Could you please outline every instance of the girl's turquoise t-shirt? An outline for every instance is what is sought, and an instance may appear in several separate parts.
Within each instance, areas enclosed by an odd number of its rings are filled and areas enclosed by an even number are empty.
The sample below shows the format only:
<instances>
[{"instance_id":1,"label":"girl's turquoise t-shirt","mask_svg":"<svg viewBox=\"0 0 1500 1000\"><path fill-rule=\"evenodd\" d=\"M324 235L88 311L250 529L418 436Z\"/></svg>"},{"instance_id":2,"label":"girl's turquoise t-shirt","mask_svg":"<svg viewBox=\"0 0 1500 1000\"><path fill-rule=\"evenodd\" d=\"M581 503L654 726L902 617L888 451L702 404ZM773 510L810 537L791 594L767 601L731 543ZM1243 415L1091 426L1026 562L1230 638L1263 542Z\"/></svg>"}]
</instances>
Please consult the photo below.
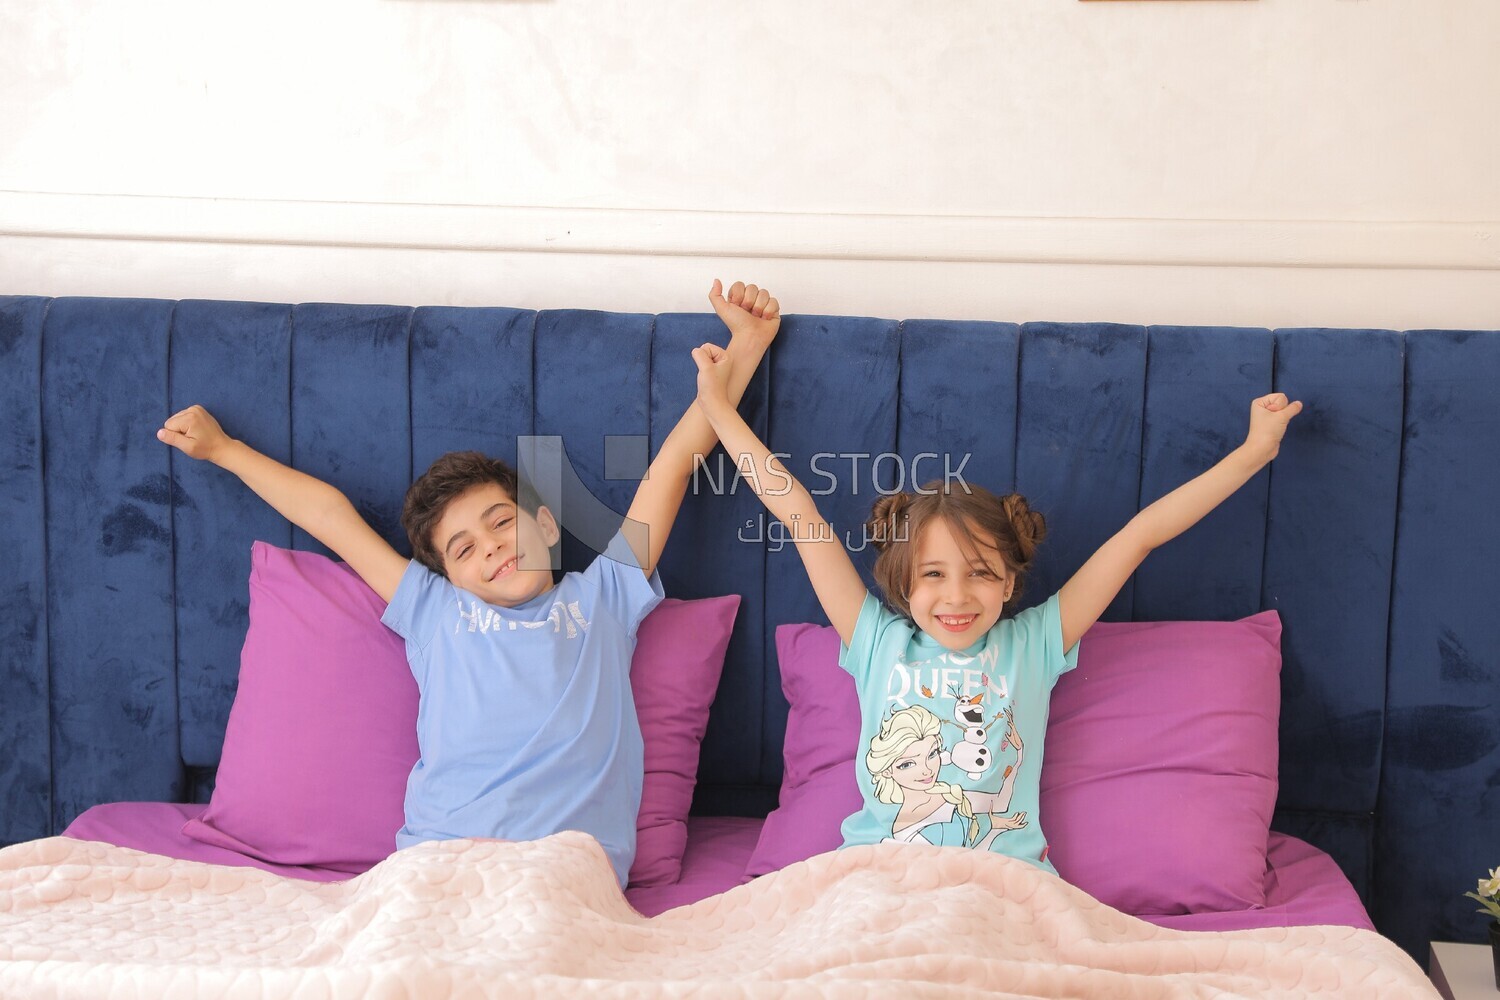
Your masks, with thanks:
<instances>
[{"instance_id":1,"label":"girl's turquoise t-shirt","mask_svg":"<svg viewBox=\"0 0 1500 1000\"><path fill-rule=\"evenodd\" d=\"M951 652L867 593L849 646L841 646L840 665L854 677L861 706L861 736L855 763L864 806L842 823L843 847L893 840L995 851L1027 860L1055 874L1039 815L1039 784L1051 691L1059 675L1076 666L1078 647L1063 651L1058 597L996 623L979 642L961 652Z\"/></svg>"}]
</instances>

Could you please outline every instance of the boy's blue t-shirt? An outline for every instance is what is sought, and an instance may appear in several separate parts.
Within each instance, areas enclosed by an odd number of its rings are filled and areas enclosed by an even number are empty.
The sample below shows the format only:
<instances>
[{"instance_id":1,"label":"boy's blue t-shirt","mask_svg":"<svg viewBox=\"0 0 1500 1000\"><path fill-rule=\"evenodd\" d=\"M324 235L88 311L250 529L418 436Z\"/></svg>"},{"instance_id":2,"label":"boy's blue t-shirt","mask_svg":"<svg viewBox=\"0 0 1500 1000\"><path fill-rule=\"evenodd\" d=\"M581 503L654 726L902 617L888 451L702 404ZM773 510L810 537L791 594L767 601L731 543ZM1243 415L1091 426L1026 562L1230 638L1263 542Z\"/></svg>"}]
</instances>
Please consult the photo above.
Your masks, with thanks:
<instances>
[{"instance_id":1,"label":"boy's blue t-shirt","mask_svg":"<svg viewBox=\"0 0 1500 1000\"><path fill-rule=\"evenodd\" d=\"M861 733L855 764L864 806L842 823L843 847L891 840L992 850L1027 860L1054 874L1039 817L1039 782L1052 688L1060 675L1076 666L1078 647L1063 651L1058 597L997 623L976 644L961 652L951 652L867 593L849 646L841 646L840 665L855 678L861 709ZM1009 737L1012 719L1019 747Z\"/></svg>"},{"instance_id":2,"label":"boy's blue t-shirt","mask_svg":"<svg viewBox=\"0 0 1500 1000\"><path fill-rule=\"evenodd\" d=\"M420 692L417 726L420 756L407 781L404 825L395 837L398 849L428 840L478 837L531 841L566 829L588 832L602 844L623 887L633 858L643 772L643 748L629 677L638 624L663 597L658 576L647 579L620 535L583 573L567 573L553 589L514 609L488 604L412 560L381 620L406 640L407 655Z\"/></svg>"}]
</instances>

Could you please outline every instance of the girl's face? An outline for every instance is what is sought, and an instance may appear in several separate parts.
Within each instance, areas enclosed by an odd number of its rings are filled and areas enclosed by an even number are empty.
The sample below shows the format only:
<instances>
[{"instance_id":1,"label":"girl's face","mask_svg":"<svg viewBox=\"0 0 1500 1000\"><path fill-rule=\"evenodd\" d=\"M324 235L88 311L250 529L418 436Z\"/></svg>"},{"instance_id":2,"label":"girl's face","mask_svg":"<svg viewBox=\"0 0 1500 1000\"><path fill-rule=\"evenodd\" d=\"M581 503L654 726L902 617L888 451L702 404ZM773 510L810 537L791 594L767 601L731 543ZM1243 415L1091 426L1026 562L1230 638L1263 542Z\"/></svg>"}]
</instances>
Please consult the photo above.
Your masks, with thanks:
<instances>
[{"instance_id":1,"label":"girl's face","mask_svg":"<svg viewBox=\"0 0 1500 1000\"><path fill-rule=\"evenodd\" d=\"M886 771L886 776L891 777L903 790L929 792L939 772L941 750L940 737L932 736L913 743Z\"/></svg>"},{"instance_id":2,"label":"girl's face","mask_svg":"<svg viewBox=\"0 0 1500 1000\"><path fill-rule=\"evenodd\" d=\"M914 577L908 602L914 624L946 648L957 651L973 645L999 620L1003 607L1014 589L1014 578L994 546L993 539L970 528L980 551L967 554L959 538L942 517L933 517L924 527L915 542Z\"/></svg>"}]
</instances>

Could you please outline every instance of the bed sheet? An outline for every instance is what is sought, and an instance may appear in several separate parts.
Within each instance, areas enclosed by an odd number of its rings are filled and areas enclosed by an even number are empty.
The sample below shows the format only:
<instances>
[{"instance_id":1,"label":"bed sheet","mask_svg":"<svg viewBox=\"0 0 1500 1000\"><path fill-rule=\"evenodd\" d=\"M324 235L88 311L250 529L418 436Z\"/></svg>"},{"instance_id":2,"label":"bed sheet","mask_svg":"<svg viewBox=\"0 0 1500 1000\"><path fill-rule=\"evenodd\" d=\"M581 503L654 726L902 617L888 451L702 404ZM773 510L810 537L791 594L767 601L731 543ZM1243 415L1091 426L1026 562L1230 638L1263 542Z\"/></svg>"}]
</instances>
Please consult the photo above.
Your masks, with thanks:
<instances>
[{"instance_id":1,"label":"bed sheet","mask_svg":"<svg viewBox=\"0 0 1500 1000\"><path fill-rule=\"evenodd\" d=\"M63 831L62 836L81 840L96 841L178 859L244 867L253 867L276 874L320 882L342 881L351 877L350 872L312 867L275 864L234 851L205 844L184 835L180 829L190 819L199 816L207 807L202 804L143 802L120 802L97 805L83 812Z\"/></svg>"},{"instance_id":2,"label":"bed sheet","mask_svg":"<svg viewBox=\"0 0 1500 1000\"><path fill-rule=\"evenodd\" d=\"M1268 868L1265 879L1267 902L1264 908L1238 911L1210 912L1165 916L1139 915L1141 919L1171 929L1201 931L1221 931L1259 928L1328 925L1346 926L1374 930L1374 925L1350 882L1330 855L1299 839L1272 831L1268 843Z\"/></svg>"},{"instance_id":3,"label":"bed sheet","mask_svg":"<svg viewBox=\"0 0 1500 1000\"><path fill-rule=\"evenodd\" d=\"M1274 927L1332 925L1375 929L1352 886L1329 855L1296 838L1273 832L1268 843L1267 904L1259 909L1177 915L1137 915L1151 923L1174 930L1219 931ZM280 865L201 843L181 834L181 825L204 810L205 805L137 802L104 804L85 811L64 832L63 836L101 842L181 859L250 867L310 881L335 882L352 877L346 872L310 867ZM688 840L679 881L671 885L627 890L626 898L638 912L648 917L716 895L745 882L743 870L756 844L763 819L736 817L689 817Z\"/></svg>"}]
</instances>

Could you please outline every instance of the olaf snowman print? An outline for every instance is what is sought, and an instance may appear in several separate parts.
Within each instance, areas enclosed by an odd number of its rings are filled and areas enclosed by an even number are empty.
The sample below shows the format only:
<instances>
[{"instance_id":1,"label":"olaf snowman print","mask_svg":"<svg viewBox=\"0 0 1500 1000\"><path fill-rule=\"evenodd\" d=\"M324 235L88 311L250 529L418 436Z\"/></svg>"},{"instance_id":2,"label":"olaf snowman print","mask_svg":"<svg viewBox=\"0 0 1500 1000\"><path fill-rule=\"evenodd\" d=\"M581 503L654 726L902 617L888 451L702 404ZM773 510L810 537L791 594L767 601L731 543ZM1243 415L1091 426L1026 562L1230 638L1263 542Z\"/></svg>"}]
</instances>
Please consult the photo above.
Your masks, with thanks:
<instances>
[{"instance_id":1,"label":"olaf snowman print","mask_svg":"<svg viewBox=\"0 0 1500 1000\"><path fill-rule=\"evenodd\" d=\"M956 725L963 730L963 739L950 750L943 751L940 762L958 767L972 780L979 780L993 765L994 759L986 743L989 728L983 716L984 691L970 696L961 696L951 686L948 693L955 698L953 713ZM1007 734L999 749L1014 744L1019 749L1019 739L1011 740L1015 730L1012 708L1007 708L1001 714L1007 723ZM987 690L993 690L986 674L981 681Z\"/></svg>"}]
</instances>

